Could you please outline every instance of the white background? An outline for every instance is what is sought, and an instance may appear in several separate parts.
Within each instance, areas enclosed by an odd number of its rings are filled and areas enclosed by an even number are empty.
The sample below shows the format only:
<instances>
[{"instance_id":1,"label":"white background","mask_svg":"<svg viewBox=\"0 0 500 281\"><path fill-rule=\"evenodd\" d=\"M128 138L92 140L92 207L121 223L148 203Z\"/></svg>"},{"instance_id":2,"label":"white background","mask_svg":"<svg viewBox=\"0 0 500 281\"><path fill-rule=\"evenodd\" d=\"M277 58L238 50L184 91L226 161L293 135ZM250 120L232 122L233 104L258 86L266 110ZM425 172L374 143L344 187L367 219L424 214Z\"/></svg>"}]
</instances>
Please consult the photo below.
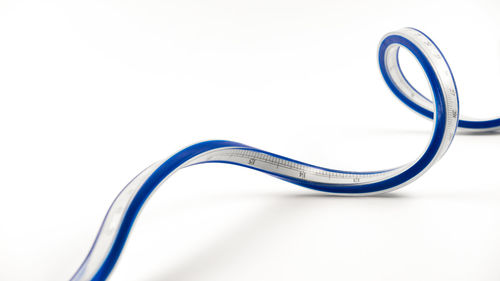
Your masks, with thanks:
<instances>
[{"instance_id":1,"label":"white background","mask_svg":"<svg viewBox=\"0 0 500 281\"><path fill-rule=\"evenodd\" d=\"M195 142L210 139L229 139L320 166L352 170L369 170L394 167L416 158L427 145L432 124L404 107L385 86L378 69L376 54L379 39L386 33L408 25L426 32L441 48L455 74L463 113L478 117L494 116L500 112L500 4L497 0L485 1L192 1L170 0L166 1L24 1L0 1L0 280L68 280L84 259L110 203L126 183L149 164ZM175 281L206 280L500 280L500 182L498 168L500 134L458 135L445 157L416 182L391 194L366 198L340 198L300 188L248 169L220 164L201 165L178 172L153 195L141 214L110 280ZM428 93L426 81L413 57L402 55L403 68L416 87Z\"/></svg>"}]
</instances>

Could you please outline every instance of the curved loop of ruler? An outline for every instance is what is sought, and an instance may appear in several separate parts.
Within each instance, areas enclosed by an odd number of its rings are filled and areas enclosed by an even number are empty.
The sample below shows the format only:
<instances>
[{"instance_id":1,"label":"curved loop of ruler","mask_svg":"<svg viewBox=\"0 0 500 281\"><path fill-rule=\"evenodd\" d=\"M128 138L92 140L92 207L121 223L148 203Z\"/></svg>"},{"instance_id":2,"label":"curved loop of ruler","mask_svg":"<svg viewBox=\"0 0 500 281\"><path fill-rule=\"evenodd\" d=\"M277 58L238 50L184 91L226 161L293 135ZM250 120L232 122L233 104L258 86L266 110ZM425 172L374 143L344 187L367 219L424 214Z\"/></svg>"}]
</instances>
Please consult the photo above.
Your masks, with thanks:
<instances>
[{"instance_id":1,"label":"curved loop of ruler","mask_svg":"<svg viewBox=\"0 0 500 281\"><path fill-rule=\"evenodd\" d=\"M390 89L403 101L418 112L433 119L433 134L425 151L414 161L393 169L371 172L358 172L334 170L308 164L291 159L235 142L217 140L198 143L184 149L165 160L157 162L144 170L125 187L116 198L108 211L88 256L70 281L106 280L118 259L133 224L142 206L154 190L177 170L194 165L205 163L225 163L237 165L257 170L283 180L311 189L346 196L362 196L392 191L414 181L444 155L453 140L458 124L458 100L456 86L450 69L444 57L435 44L425 35L416 29L406 28L385 35L380 43L378 56L381 72ZM420 95L408 82L401 72L398 62L398 52L401 47L407 48L418 60L426 74L433 92L433 102Z\"/></svg>"},{"instance_id":2,"label":"curved loop of ruler","mask_svg":"<svg viewBox=\"0 0 500 281\"><path fill-rule=\"evenodd\" d=\"M406 78L402 72L396 54L396 58L392 57L397 61L390 64L394 68L388 69L381 69L386 82L394 94L407 106L419 114L427 118L432 120L434 115L433 111L434 107L433 101L430 100L414 88ZM459 118L458 126L462 131L477 132L495 131L500 129L500 118L495 118L484 120L480 120L462 115ZM415 36L420 37L420 41L429 47L434 47L438 53L435 54L436 58L443 56L439 49L431 39L423 33L413 28ZM450 91L454 91L451 88ZM393 79L388 79L390 77Z\"/></svg>"}]
</instances>

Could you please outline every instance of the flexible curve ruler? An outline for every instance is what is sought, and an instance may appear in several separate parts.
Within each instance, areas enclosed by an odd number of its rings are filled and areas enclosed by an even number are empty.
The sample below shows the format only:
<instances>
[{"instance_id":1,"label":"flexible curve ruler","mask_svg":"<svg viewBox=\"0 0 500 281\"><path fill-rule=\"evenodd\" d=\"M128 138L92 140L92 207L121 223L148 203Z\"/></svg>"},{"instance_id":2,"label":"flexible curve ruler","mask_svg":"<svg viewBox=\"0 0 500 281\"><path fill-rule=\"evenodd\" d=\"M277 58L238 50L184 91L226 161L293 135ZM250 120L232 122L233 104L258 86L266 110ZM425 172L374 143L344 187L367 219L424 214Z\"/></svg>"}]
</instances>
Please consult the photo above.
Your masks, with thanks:
<instances>
[{"instance_id":1,"label":"flexible curve ruler","mask_svg":"<svg viewBox=\"0 0 500 281\"><path fill-rule=\"evenodd\" d=\"M228 163L253 169L304 187L341 196L363 196L389 192L402 187L417 179L445 154L453 139L457 129L477 131L487 131L500 129L500 118L489 120L475 120L459 116L459 106L457 90L452 72L444 56L434 42L421 31L411 28L404 28L385 35L380 42L378 54L378 61L383 78L394 94L411 109L433 121L433 133L425 151L415 160L394 169L371 172L359 172L335 170L316 166L291 159L242 144L230 141L217 140L198 143L185 148L167 159L154 163L139 174L122 190L111 205L87 257L70 281L95 281L107 279L115 265L123 248L132 226L141 208L153 191L174 173L180 169L203 163ZM416 90L407 80L401 70L398 59L398 54L401 47L408 49L417 59L421 65L431 86L433 100L428 99Z\"/></svg>"}]
</instances>

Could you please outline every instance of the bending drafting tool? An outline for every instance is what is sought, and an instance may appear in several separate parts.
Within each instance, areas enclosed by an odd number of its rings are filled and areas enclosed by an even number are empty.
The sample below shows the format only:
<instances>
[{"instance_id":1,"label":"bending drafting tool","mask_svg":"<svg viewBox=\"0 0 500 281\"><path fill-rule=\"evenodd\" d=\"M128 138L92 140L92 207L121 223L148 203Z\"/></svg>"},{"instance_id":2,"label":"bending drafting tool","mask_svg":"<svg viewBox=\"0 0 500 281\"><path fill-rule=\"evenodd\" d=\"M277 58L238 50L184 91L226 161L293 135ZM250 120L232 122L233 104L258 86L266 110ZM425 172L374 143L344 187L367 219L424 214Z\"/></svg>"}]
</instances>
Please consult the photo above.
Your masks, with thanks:
<instances>
[{"instance_id":1,"label":"bending drafting tool","mask_svg":"<svg viewBox=\"0 0 500 281\"><path fill-rule=\"evenodd\" d=\"M425 151L415 160L394 169L372 172L358 172L334 170L308 164L235 142L218 140L194 144L180 151L169 158L155 163L147 168L131 181L118 195L109 209L89 254L70 281L93 281L104 280L108 277L117 261L133 224L141 208L154 189L179 169L203 163L227 163L254 169L286 181L308 188L344 196L362 196L388 192L402 187L418 178L445 154L453 139L458 126L470 130L494 130L500 128L500 119L477 121L464 118L459 120L459 111L457 91L453 75L442 53L430 38L418 30L411 28L405 28L385 35L379 45L378 60L383 77L389 87L396 96L413 110L433 120L433 134ZM419 61L430 83L433 95L433 101L429 100L413 88L402 73L398 60L398 52L401 47L408 49Z\"/></svg>"}]
</instances>

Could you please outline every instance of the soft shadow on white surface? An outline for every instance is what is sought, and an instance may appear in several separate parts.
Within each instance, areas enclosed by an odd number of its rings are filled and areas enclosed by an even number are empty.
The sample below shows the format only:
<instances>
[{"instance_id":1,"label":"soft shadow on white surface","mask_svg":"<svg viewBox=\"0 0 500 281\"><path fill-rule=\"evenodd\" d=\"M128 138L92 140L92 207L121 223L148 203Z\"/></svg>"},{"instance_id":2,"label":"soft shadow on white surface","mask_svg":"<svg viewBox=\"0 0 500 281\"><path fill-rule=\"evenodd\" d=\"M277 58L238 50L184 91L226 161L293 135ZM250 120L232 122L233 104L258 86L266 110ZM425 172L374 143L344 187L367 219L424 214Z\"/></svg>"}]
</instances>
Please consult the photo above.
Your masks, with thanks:
<instances>
[{"instance_id":1,"label":"soft shadow on white surface","mask_svg":"<svg viewBox=\"0 0 500 281\"><path fill-rule=\"evenodd\" d=\"M465 192L447 193L409 193L398 192L370 197L359 198L337 197L326 194L312 192L287 194L241 194L241 196L274 198L273 203L261 208L220 237L207 241L204 245L172 267L165 265L165 269L160 269L140 279L148 281L228 280L236 279L247 280L261 277L266 280L274 280L281 277L290 280L303 280L303 276L311 275L314 280L330 280L347 276L346 264L355 268L365 264L367 257L375 258L379 256L380 260L372 260L373 264L382 265L385 259L393 264L392 268L373 270L369 265L366 272L359 271L353 272L351 277L341 280L362 280L357 278L372 276L372 280L401 280L402 276L412 275L406 280L417 280L433 274L439 279L450 280L465 280L473 274L469 267L457 268L453 272L443 273L464 259L463 255L470 255L469 259L478 253L462 243L465 241L449 235L455 231L456 223L467 223L475 219L464 216L464 211L477 205L478 202L492 202L471 189ZM331 226L327 236L319 246L312 244L319 252L310 257L313 261L303 257L289 257L297 253L276 252L272 244L277 240L269 239L269 249L254 249L254 243L266 241L265 237L280 229L282 233L286 232L287 224L294 221L298 224L305 219L313 222L302 225L306 228L312 228L312 233L326 231L323 220L317 220L321 213ZM351 225L362 224L381 224L372 232L358 233L354 232L346 237L342 230L346 225L337 222L352 219ZM260 258L267 260L268 256L274 256L279 259L270 263L275 263L277 268L286 267L285 273L276 268L267 270ZM425 248L430 246L433 252L422 251L428 254L427 262L413 256L419 247ZM293 248L298 245L308 247L310 242L304 242L317 238L313 235L308 239L299 238L284 248ZM354 259L344 252L339 252L331 249L343 248L342 244L351 245ZM493 252L498 252L498 244L479 245L472 246L481 252L485 246ZM444 270L437 270L431 265L438 260L451 255L450 261L440 263ZM327 259L328 269L322 265L318 267L314 265L314 259ZM439 205L450 210L446 213L436 212L434 220L429 215L439 209L434 205ZM435 232L432 226L450 234L444 236L432 237ZM451 245L465 248L456 254L447 249ZM486 272L481 280L494 280L489 278L493 272ZM290 258L302 263L290 267ZM394 251L394 247L400 247L404 254L398 258L396 254L402 254L398 250ZM470 232L477 238L484 234L480 232ZM164 255L177 256L166 249ZM477 208L474 214L481 214L481 208ZM292 231L291 237L301 235ZM361 246L356 246L354 240L358 240ZM446 216L452 223L442 220ZM364 215L367 219L355 219ZM490 235L483 235L486 239L491 239ZM158 244L158 250L162 252L162 246ZM388 237L380 239L381 234ZM368 247L363 240L369 241ZM453 216L454 210L460 210ZM352 241L344 241L349 237ZM458 276L465 278L453 279ZM385 247L391 243L391 248ZM336 235L339 231L344 234ZM370 236L376 237L371 241ZM337 262L344 259L344 263ZM124 270L118 266L117 270ZM472 201L477 201L468 205Z\"/></svg>"},{"instance_id":2,"label":"soft shadow on white surface","mask_svg":"<svg viewBox=\"0 0 500 281\"><path fill-rule=\"evenodd\" d=\"M223 271L225 267L232 259L236 258L241 254L251 250L245 243L253 240L260 234L265 233L274 225L279 224L282 220L293 219L297 212L317 207L318 204L335 204L338 200L356 202L365 202L369 204L386 204L391 201L395 203L404 201L411 200L411 196L400 193L394 193L384 194L368 197L339 197L324 193L314 193L310 193L267 195L269 197L275 197L276 204L271 205L266 208L259 210L254 214L252 219L248 220L242 221L240 225L216 240L208 242L206 246L174 268L158 273L151 277L148 277L142 280L149 281L161 281L174 280L178 281L199 280L203 280L207 271L211 271L215 269ZM262 194L242 194L242 196L267 196ZM331 253L332 256L338 253ZM237 279L238 275L233 277ZM331 269L335 269L334 265Z\"/></svg>"},{"instance_id":3,"label":"soft shadow on white surface","mask_svg":"<svg viewBox=\"0 0 500 281\"><path fill-rule=\"evenodd\" d=\"M481 132L473 132L463 131L459 131L458 130L457 135L462 136L479 136L483 137L488 136L500 136L500 131Z\"/></svg>"},{"instance_id":4,"label":"soft shadow on white surface","mask_svg":"<svg viewBox=\"0 0 500 281\"><path fill-rule=\"evenodd\" d=\"M386 135L390 136L392 135L396 136L407 135L427 135L431 136L432 132L430 131L414 129L369 129L365 131L367 134L380 135ZM465 131L457 130L456 136L476 136L480 137L491 136L500 136L500 131L477 132L471 131Z\"/></svg>"}]
</instances>

